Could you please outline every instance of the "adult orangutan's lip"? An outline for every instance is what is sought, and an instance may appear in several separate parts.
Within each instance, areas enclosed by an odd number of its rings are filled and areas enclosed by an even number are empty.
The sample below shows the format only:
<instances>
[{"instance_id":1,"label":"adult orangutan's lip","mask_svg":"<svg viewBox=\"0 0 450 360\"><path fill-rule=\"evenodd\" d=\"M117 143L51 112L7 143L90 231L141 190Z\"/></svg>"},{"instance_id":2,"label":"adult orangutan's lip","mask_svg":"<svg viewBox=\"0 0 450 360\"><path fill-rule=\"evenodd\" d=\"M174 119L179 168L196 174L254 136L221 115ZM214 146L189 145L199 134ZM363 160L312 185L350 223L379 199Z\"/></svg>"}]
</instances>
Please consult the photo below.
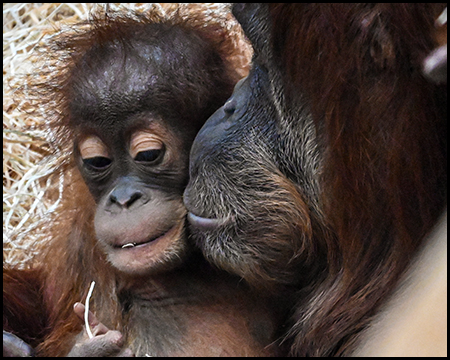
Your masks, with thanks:
<instances>
[{"instance_id":1,"label":"adult orangutan's lip","mask_svg":"<svg viewBox=\"0 0 450 360\"><path fill-rule=\"evenodd\" d=\"M213 230L225 224L229 221L229 218L209 218L201 217L196 215L191 212L188 212L187 218L191 225L200 230L203 231Z\"/></svg>"}]
</instances>

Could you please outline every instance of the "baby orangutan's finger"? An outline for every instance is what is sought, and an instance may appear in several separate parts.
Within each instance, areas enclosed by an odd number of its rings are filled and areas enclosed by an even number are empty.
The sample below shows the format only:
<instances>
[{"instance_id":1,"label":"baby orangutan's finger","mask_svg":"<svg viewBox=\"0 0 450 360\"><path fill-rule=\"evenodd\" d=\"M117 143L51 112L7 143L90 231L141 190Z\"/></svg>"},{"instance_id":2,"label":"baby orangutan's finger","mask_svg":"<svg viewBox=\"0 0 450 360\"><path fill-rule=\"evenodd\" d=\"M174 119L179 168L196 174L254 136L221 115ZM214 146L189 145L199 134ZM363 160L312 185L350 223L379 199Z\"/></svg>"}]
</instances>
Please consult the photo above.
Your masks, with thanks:
<instances>
[{"instance_id":1,"label":"baby orangutan's finger","mask_svg":"<svg viewBox=\"0 0 450 360\"><path fill-rule=\"evenodd\" d=\"M88 318L88 323L91 328L92 334L95 336L99 335L106 334L110 329L100 322L96 317L91 311L89 311ZM74 305L74 311L77 316L83 321L84 321L84 315L85 307L86 306L81 303L77 302Z\"/></svg>"}]
</instances>

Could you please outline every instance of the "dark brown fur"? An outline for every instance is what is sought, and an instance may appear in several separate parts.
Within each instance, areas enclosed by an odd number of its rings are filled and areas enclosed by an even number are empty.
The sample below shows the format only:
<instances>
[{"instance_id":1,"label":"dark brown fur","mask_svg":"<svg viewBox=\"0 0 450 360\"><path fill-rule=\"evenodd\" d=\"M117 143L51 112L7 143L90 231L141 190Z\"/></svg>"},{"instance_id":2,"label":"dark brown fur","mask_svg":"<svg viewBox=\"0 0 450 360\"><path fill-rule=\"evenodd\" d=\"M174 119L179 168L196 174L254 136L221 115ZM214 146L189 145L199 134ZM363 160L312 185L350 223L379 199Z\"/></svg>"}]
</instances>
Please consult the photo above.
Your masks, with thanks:
<instances>
[{"instance_id":1,"label":"dark brown fur","mask_svg":"<svg viewBox=\"0 0 450 360\"><path fill-rule=\"evenodd\" d=\"M22 335L22 339L33 347L37 346L43 339L46 335L47 319L48 314L45 310L35 305L43 303L43 297L41 291L41 287L43 280L38 272L31 270L24 270L20 272L3 268L3 331L14 332Z\"/></svg>"},{"instance_id":2,"label":"dark brown fur","mask_svg":"<svg viewBox=\"0 0 450 360\"><path fill-rule=\"evenodd\" d=\"M338 242L329 245L329 250L341 252L341 258L329 257L330 273L325 292L312 298L311 305L320 301L320 309L306 307L298 315L295 354L326 354L337 343L342 350L353 339L345 334L352 334L365 327L367 321L392 288L442 211L446 196L445 121L447 108L442 106L446 92L426 80L421 73L422 62L435 46L434 22L444 6L425 4L373 4L369 5L329 4L318 4L309 6L271 6L271 13L276 54L281 58L291 86L302 89L310 100L315 121L324 127L323 140L326 145L323 176L323 193L324 210L337 234ZM288 30L283 27L286 23L292 24Z\"/></svg>"},{"instance_id":3,"label":"dark brown fur","mask_svg":"<svg viewBox=\"0 0 450 360\"><path fill-rule=\"evenodd\" d=\"M198 135L191 154L191 181L185 193L185 202L192 213L203 218L223 218L212 227L211 221L193 219L192 223L198 244L211 261L239 274L257 286L286 282L286 277L278 276L280 268L292 272L290 278L303 279L299 300L288 336L291 355L325 356L349 354L354 347L358 333L368 325L372 317L387 298L444 208L446 201L446 88L429 82L422 74L422 62L436 45L434 21L445 6L437 4L278 4L264 5L235 5L234 13L254 47L253 68L248 78L223 108L210 118ZM297 229L290 224L292 212L286 207L275 222L274 217L279 200L274 197L272 206L260 206L261 197L255 189L266 186L269 178L261 168L286 179L272 185L272 191L285 191L285 182L293 182L288 193L304 198L296 203L310 219L312 232L296 233L307 221L301 220ZM267 243L254 258L260 259L255 268L262 267L266 273L255 280L234 264L254 247L255 239ZM294 244L290 259L280 257L273 244L293 246L276 233L280 227L293 232L291 240ZM229 255L233 265L227 267L226 260L218 250L219 245L229 249L239 244L239 249ZM235 188L227 186L227 179L233 179L239 173L243 180L231 182ZM234 202L231 193L239 194L239 200L250 198L252 202ZM208 190L219 179L223 185L215 191ZM210 171L209 161L223 164ZM262 231L251 235L247 230L249 226Z\"/></svg>"}]
</instances>

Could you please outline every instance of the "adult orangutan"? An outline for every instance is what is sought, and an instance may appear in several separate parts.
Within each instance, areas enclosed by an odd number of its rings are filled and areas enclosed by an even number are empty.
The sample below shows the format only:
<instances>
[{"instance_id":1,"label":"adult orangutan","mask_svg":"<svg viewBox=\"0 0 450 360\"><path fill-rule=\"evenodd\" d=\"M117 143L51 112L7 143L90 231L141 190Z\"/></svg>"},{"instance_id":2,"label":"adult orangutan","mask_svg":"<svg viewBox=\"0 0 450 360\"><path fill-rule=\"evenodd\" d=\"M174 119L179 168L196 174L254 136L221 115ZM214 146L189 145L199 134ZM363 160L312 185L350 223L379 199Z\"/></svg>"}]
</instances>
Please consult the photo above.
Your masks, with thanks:
<instances>
[{"instance_id":1,"label":"adult orangutan","mask_svg":"<svg viewBox=\"0 0 450 360\"><path fill-rule=\"evenodd\" d=\"M446 49L435 65L423 70L423 60L438 46L435 23L446 4L312 4L240 4L234 6L233 13L241 24L254 49L252 68L248 77L238 83L231 98L205 124L196 137L191 151L190 181L185 193L185 202L194 238L208 260L222 268L241 276L254 286L277 292L280 285L291 285L298 289L298 300L285 341L290 354L302 356L349 355L358 347L358 336L388 299L445 208L447 187L446 154L447 92L442 73L446 78Z\"/></svg>"}]
</instances>

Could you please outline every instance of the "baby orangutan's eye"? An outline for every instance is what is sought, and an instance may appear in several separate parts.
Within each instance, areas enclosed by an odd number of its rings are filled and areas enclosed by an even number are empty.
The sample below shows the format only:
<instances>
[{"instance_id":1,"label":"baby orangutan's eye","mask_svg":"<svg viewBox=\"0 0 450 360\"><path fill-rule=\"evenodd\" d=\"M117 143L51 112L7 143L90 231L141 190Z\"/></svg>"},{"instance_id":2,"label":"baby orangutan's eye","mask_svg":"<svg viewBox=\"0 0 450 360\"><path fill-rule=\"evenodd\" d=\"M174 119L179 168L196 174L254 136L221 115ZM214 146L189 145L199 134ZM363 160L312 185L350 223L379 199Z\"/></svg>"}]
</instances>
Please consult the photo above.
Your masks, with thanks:
<instances>
[{"instance_id":1,"label":"baby orangutan's eye","mask_svg":"<svg viewBox=\"0 0 450 360\"><path fill-rule=\"evenodd\" d=\"M160 160L164 153L165 148L164 144L158 136L153 133L146 131L139 131L132 136L130 147L130 153L134 160L138 162L152 163Z\"/></svg>"},{"instance_id":2,"label":"baby orangutan's eye","mask_svg":"<svg viewBox=\"0 0 450 360\"><path fill-rule=\"evenodd\" d=\"M83 139L78 145L81 158L85 166L92 169L102 169L110 165L113 160L110 158L107 146L96 136L90 136Z\"/></svg>"},{"instance_id":3,"label":"baby orangutan's eye","mask_svg":"<svg viewBox=\"0 0 450 360\"><path fill-rule=\"evenodd\" d=\"M163 149L155 149L151 150L148 150L139 152L135 157L134 159L135 161L144 162L153 162L159 159L162 153L163 153Z\"/></svg>"}]
</instances>

